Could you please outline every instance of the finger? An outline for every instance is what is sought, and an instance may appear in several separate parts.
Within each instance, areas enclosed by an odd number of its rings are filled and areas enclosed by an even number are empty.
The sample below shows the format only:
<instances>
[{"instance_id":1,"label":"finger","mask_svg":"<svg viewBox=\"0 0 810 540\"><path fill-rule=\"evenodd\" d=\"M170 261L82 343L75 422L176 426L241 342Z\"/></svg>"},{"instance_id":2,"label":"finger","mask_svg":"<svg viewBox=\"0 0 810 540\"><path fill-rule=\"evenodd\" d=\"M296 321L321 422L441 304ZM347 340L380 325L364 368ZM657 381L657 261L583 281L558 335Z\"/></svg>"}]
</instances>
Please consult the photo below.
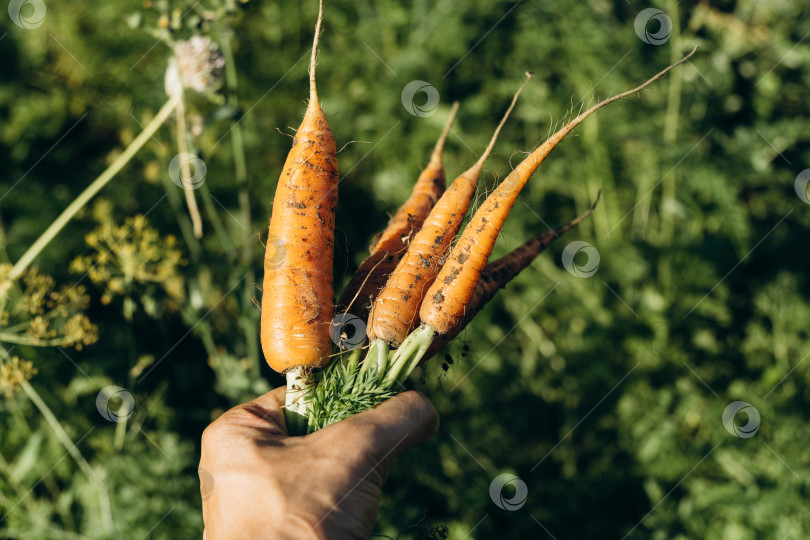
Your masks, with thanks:
<instances>
[{"instance_id":1,"label":"finger","mask_svg":"<svg viewBox=\"0 0 810 540\"><path fill-rule=\"evenodd\" d=\"M389 463L409 447L423 442L437 432L439 420L437 411L431 402L423 394L413 391L408 391L392 398L371 409L331 425L311 435L311 437L327 437L340 444L350 446L347 450L369 452L375 460Z\"/></svg>"},{"instance_id":2,"label":"finger","mask_svg":"<svg viewBox=\"0 0 810 540\"><path fill-rule=\"evenodd\" d=\"M286 386L282 385L258 397L247 403L253 403L268 409L274 409L283 407L285 399L286 390Z\"/></svg>"},{"instance_id":3,"label":"finger","mask_svg":"<svg viewBox=\"0 0 810 540\"><path fill-rule=\"evenodd\" d=\"M283 409L287 387L281 386L248 402L238 405L227 412L223 416L227 421L242 424L246 424L250 427L259 428L270 435L286 435L287 431Z\"/></svg>"}]
</instances>

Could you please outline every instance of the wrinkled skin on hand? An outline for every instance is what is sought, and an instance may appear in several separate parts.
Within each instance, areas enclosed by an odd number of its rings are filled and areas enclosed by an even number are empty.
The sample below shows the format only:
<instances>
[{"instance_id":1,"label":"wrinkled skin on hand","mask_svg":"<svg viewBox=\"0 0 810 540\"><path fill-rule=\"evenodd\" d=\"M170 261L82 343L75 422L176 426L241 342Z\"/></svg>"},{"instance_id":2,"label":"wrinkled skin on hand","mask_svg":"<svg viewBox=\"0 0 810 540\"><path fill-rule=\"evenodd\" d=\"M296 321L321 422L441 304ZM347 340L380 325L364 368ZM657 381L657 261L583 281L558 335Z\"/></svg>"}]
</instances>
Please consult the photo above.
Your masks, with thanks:
<instances>
[{"instance_id":1,"label":"wrinkled skin on hand","mask_svg":"<svg viewBox=\"0 0 810 540\"><path fill-rule=\"evenodd\" d=\"M203 434L200 471L205 540L240 539L332 539L370 538L375 523L383 484L392 461L408 447L423 442L435 433L438 427L438 413L425 396L416 392L405 392L371 409L303 437L288 437L282 408L286 389L281 387L252 401L233 408L210 425Z\"/></svg>"}]
</instances>

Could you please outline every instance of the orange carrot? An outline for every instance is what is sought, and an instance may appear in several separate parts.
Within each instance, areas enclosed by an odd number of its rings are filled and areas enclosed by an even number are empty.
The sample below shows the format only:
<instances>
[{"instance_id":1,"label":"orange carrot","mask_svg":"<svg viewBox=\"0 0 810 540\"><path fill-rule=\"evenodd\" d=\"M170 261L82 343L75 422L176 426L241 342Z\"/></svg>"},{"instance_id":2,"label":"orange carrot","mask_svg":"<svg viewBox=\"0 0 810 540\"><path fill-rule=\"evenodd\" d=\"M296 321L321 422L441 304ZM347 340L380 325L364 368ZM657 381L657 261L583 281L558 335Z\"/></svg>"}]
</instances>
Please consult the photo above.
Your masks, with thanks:
<instances>
[{"instance_id":1,"label":"orange carrot","mask_svg":"<svg viewBox=\"0 0 810 540\"><path fill-rule=\"evenodd\" d=\"M371 303L385 284L389 277L404 254L411 237L421 228L426 217L444 191L445 185L445 175L442 158L444 146L457 112L459 104L455 102L441 135L435 145L429 163L419 176L410 196L391 218L386 228L375 238L370 247L371 254L359 267L345 288L338 303L348 311L364 319L368 316Z\"/></svg>"},{"instance_id":2,"label":"orange carrot","mask_svg":"<svg viewBox=\"0 0 810 540\"><path fill-rule=\"evenodd\" d=\"M482 272L500 231L521 190L533 173L554 148L583 120L601 108L615 101L638 92L690 57L696 49L676 63L668 67L638 87L611 97L593 106L569 122L520 163L487 198L470 221L427 294L419 314L422 322L439 334L446 334L459 324L474 294Z\"/></svg>"},{"instance_id":3,"label":"orange carrot","mask_svg":"<svg viewBox=\"0 0 810 540\"><path fill-rule=\"evenodd\" d=\"M486 265L482 272L472 297L459 324L450 329L447 333L436 336L422 360L426 361L443 348L463 330L472 320L475 316L495 295L502 288L513 279L525 268L557 238L577 225L593 212L599 200L599 193L596 200L588 210L568 223L536 235L503 257Z\"/></svg>"},{"instance_id":4,"label":"orange carrot","mask_svg":"<svg viewBox=\"0 0 810 540\"><path fill-rule=\"evenodd\" d=\"M409 238L414 232L418 231L431 210L444 191L445 187L445 174L443 164L443 152L445 144L459 107L459 103L455 101L441 135L435 145L429 163L420 175L408 199L401 206L390 220L386 227L370 246L370 250L372 254L382 250L391 251L398 251L404 244L403 238Z\"/></svg>"},{"instance_id":5,"label":"orange carrot","mask_svg":"<svg viewBox=\"0 0 810 540\"><path fill-rule=\"evenodd\" d=\"M261 342L266 361L275 371L284 372L297 367L320 367L327 363L333 347L329 331L333 313L333 259L335 208L337 203L338 168L335 141L318 99L315 81L316 53L323 12L321 0L309 67L310 85L309 103L302 122L296 134L276 189L265 257L261 323Z\"/></svg>"},{"instance_id":6,"label":"orange carrot","mask_svg":"<svg viewBox=\"0 0 810 540\"><path fill-rule=\"evenodd\" d=\"M518 97L532 76L527 74L526 80L515 94L509 107L495 131L484 153L472 167L455 179L433 208L419 231L412 240L404 256L375 300L369 315L367 332L370 340L379 339L394 347L399 346L418 321L418 310L427 289L431 286L442 264L442 260L461 225L475 191L484 164L490 153L505 122L515 105Z\"/></svg>"}]
</instances>

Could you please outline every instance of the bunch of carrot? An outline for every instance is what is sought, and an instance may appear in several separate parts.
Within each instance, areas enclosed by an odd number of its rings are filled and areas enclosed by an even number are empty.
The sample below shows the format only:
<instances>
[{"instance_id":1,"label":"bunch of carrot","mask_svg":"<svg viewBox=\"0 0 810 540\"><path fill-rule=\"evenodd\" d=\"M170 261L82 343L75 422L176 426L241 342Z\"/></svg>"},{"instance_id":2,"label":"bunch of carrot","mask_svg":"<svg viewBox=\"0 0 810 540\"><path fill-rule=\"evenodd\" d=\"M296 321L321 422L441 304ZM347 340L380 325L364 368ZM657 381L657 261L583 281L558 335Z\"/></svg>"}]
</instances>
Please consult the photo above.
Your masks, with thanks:
<instances>
[{"instance_id":1,"label":"bunch of carrot","mask_svg":"<svg viewBox=\"0 0 810 540\"><path fill-rule=\"evenodd\" d=\"M321 2L310 61L310 100L278 182L269 229L262 297L261 340L266 360L273 369L287 375L286 419L292 435L309 432L371 407L393 395L418 364L450 341L473 318L474 314L554 240L589 215L594 208L558 229L537 235L498 261L487 263L494 244L519 193L544 159L577 125L600 108L638 92L693 55L694 51L637 87L600 102L576 116L531 153L488 195L455 241L477 187L480 174L502 128L530 77L520 86L481 157L446 188L441 155L459 104L455 104L427 165L415 184L411 195L372 244L369 257L360 266L341 295L335 317L333 278L334 226L337 201L338 171L335 140L318 100L315 81L316 52L324 9ZM353 349L342 350L346 340L334 339L336 331L348 317L367 321L367 325L352 325L367 330L367 336L352 336Z\"/></svg>"}]
</instances>

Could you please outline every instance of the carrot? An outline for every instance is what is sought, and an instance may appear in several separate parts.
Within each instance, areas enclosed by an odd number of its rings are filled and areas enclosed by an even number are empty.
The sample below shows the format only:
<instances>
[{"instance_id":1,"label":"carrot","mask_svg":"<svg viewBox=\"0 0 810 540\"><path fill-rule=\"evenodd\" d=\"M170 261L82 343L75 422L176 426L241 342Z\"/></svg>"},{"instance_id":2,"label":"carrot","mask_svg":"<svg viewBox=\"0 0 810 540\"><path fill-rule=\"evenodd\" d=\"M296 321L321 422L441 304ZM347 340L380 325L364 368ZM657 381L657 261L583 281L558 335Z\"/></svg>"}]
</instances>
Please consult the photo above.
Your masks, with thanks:
<instances>
[{"instance_id":1,"label":"carrot","mask_svg":"<svg viewBox=\"0 0 810 540\"><path fill-rule=\"evenodd\" d=\"M458 325L463 318L475 291L485 265L500 231L521 190L533 173L554 148L578 125L586 118L606 105L640 91L694 54L696 47L690 54L637 87L609 98L593 106L569 122L523 160L485 200L468 224L428 292L418 315L424 324L439 334L446 334Z\"/></svg>"},{"instance_id":2,"label":"carrot","mask_svg":"<svg viewBox=\"0 0 810 540\"><path fill-rule=\"evenodd\" d=\"M447 251L468 207L484 162L505 120L501 121L483 156L472 168L457 179L436 203L375 303L369 317L369 336L372 340L362 364L359 363L360 350L356 349L318 374L319 381L309 399L307 430L312 431L373 406L396 393L396 385L404 382L435 342L436 349L453 337L496 292L535 258L556 236L565 232L587 216L590 211L551 233L537 235L509 255L489 265L487 261L499 233L520 191L543 160L577 125L600 108L643 89L694 54L697 47L682 60L668 67L638 87L605 100L581 113L536 149L505 178L475 213L451 251ZM412 309L417 309L421 324L414 328L416 316ZM514 107L519 90L506 114ZM407 335L402 339L402 326ZM390 287L394 294L386 296ZM391 345L398 347L389 352Z\"/></svg>"},{"instance_id":3,"label":"carrot","mask_svg":"<svg viewBox=\"0 0 810 540\"><path fill-rule=\"evenodd\" d=\"M426 290L433 282L441 266L441 261L459 229L476 189L483 166L490 153L505 122L515 105L518 98L532 75L527 74L526 80L517 91L483 154L472 167L460 175L444 193L429 214L422 227L412 240L404 256L375 300L369 315L367 332L370 341L381 340L394 347L399 346L418 321L418 311Z\"/></svg>"},{"instance_id":4,"label":"carrot","mask_svg":"<svg viewBox=\"0 0 810 540\"><path fill-rule=\"evenodd\" d=\"M261 342L266 361L276 372L287 372L293 368L321 367L327 363L333 347L329 331L333 313L333 260L335 209L337 202L338 169L335 141L318 99L315 80L316 51L323 14L323 4L321 0L313 42L309 72L310 93L308 107L295 136L276 189L265 257L261 322Z\"/></svg>"},{"instance_id":5,"label":"carrot","mask_svg":"<svg viewBox=\"0 0 810 540\"><path fill-rule=\"evenodd\" d=\"M495 295L502 288L538 257L555 239L576 226L593 212L599 200L600 192L592 206L585 212L571 221L563 225L536 235L506 255L496 261L487 264L483 271L460 323L445 333L436 336L421 361L426 361L443 348L463 330L472 320L475 316Z\"/></svg>"},{"instance_id":6,"label":"carrot","mask_svg":"<svg viewBox=\"0 0 810 540\"><path fill-rule=\"evenodd\" d=\"M433 150L428 164L419 177L410 196L389 221L388 225L369 247L372 254L382 250L395 251L404 245L403 237L407 237L419 229L433 207L445 190L445 174L443 164L443 152L445 144L459 107L459 102L454 102L449 116L446 122L442 133L437 141Z\"/></svg>"},{"instance_id":7,"label":"carrot","mask_svg":"<svg viewBox=\"0 0 810 540\"><path fill-rule=\"evenodd\" d=\"M341 307L365 320L368 315L371 302L377 295L404 254L411 237L420 230L425 219L445 189L445 175L442 158L444 146L460 104L455 101L442 133L435 145L429 163L419 176L409 197L391 218L387 226L373 241L369 249L371 254L358 268L344 290L338 303Z\"/></svg>"}]
</instances>

